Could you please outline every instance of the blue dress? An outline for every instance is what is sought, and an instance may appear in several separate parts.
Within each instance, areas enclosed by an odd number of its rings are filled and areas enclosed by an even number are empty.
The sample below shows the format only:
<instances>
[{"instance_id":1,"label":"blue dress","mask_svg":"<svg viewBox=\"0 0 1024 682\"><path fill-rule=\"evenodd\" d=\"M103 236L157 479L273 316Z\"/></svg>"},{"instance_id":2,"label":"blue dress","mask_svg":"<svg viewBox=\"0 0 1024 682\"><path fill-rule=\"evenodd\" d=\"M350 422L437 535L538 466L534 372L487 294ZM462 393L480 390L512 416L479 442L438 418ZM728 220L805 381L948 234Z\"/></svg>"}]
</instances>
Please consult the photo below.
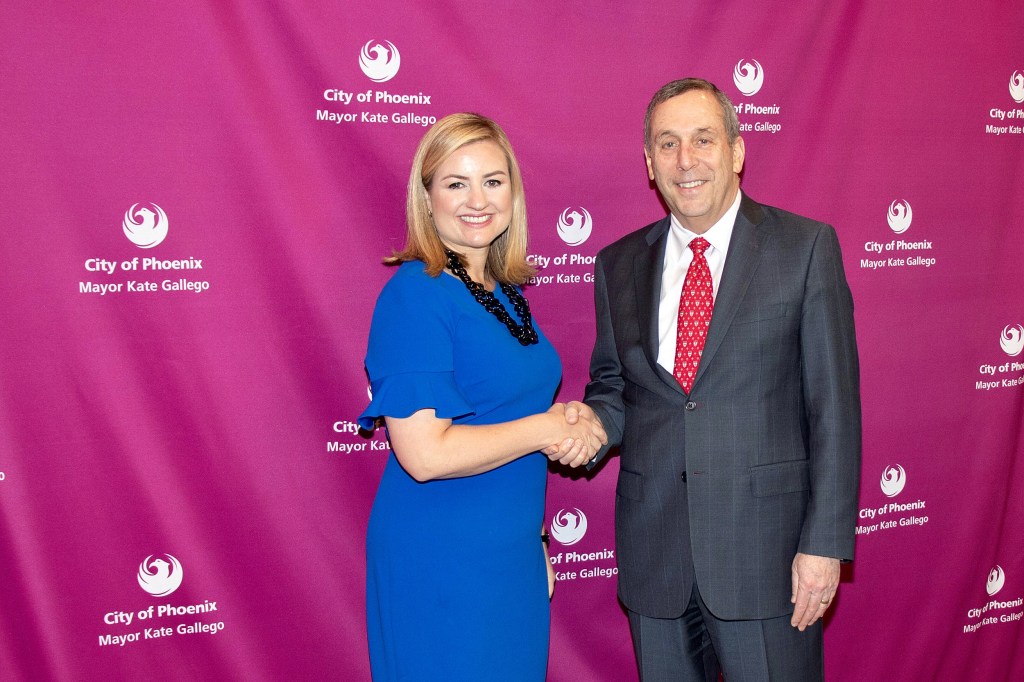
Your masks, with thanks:
<instances>
[{"instance_id":1,"label":"blue dress","mask_svg":"<svg viewBox=\"0 0 1024 682\"><path fill-rule=\"evenodd\" d=\"M374 680L473 680L543 681L546 673L549 632L549 606L545 564L540 536L543 521L547 458L536 452L479 475L420 483L407 474L391 452L372 508L367 535L367 622L371 669ZM538 345L522 346L499 320L476 301L460 280L446 273L429 277L420 261L403 263L381 292L373 315L366 364L371 381L372 401L358 420L364 429L380 416L405 417L422 408L433 408L437 416L461 424L489 424L505 422L548 410L561 377L561 365L555 350L541 333ZM499 286L494 294L517 323L515 312Z\"/></svg>"}]
</instances>

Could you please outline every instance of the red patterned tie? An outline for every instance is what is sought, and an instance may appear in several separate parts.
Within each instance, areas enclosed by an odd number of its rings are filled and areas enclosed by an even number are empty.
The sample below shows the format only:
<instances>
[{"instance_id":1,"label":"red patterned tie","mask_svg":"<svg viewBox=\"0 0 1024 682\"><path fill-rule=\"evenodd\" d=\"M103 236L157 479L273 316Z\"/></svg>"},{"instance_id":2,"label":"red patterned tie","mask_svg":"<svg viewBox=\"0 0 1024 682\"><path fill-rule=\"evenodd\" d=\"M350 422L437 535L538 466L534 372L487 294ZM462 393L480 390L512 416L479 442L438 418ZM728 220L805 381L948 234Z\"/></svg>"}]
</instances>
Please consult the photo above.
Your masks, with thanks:
<instances>
[{"instance_id":1,"label":"red patterned tie","mask_svg":"<svg viewBox=\"0 0 1024 682\"><path fill-rule=\"evenodd\" d=\"M690 242L689 247L693 253L693 259L687 271L681 296L678 314L676 351L674 365L674 375L686 393L690 393L706 339L714 304L711 272L704 254L710 243L698 236Z\"/></svg>"}]
</instances>

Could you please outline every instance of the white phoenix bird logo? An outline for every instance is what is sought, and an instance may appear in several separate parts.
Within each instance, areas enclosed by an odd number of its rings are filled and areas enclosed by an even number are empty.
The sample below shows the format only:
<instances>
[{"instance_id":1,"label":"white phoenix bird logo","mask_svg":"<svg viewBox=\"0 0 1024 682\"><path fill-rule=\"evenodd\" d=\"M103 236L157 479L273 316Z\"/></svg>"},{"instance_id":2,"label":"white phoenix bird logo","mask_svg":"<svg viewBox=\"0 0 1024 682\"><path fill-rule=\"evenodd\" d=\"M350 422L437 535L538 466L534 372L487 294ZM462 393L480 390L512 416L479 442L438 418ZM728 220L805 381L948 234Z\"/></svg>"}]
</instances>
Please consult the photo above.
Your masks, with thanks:
<instances>
[{"instance_id":1,"label":"white phoenix bird logo","mask_svg":"<svg viewBox=\"0 0 1024 682\"><path fill-rule=\"evenodd\" d=\"M138 579L139 584L145 591L154 596L162 597L173 593L181 584L183 576L182 566L173 555L165 555L171 563L158 558L154 560L150 554L139 566Z\"/></svg>"},{"instance_id":2,"label":"white phoenix bird logo","mask_svg":"<svg viewBox=\"0 0 1024 682\"><path fill-rule=\"evenodd\" d=\"M375 82L386 82L396 75L400 67L400 54L397 48L390 42L385 40L383 45L370 39L361 50L359 59L360 67L366 76Z\"/></svg>"},{"instance_id":3,"label":"white phoenix bird logo","mask_svg":"<svg viewBox=\"0 0 1024 682\"><path fill-rule=\"evenodd\" d=\"M989 596L993 596L1001 590L1005 582L1005 575L1003 569L997 564L990 572L987 580L986 589Z\"/></svg>"},{"instance_id":4,"label":"white phoenix bird logo","mask_svg":"<svg viewBox=\"0 0 1024 682\"><path fill-rule=\"evenodd\" d=\"M554 517L550 527L551 535L562 545L572 545L578 542L585 534L587 530L587 517L579 508L573 508L573 511L560 510Z\"/></svg>"},{"instance_id":5,"label":"white phoenix bird logo","mask_svg":"<svg viewBox=\"0 0 1024 682\"><path fill-rule=\"evenodd\" d=\"M1009 91L1012 98L1018 103L1024 103L1024 73L1014 71L1009 82Z\"/></svg>"},{"instance_id":6,"label":"white phoenix bird logo","mask_svg":"<svg viewBox=\"0 0 1024 682\"><path fill-rule=\"evenodd\" d=\"M751 60L747 62L741 59L736 65L734 69L733 80L738 90L745 96L751 96L757 93L762 87L764 78L764 71L760 64L755 60Z\"/></svg>"},{"instance_id":7,"label":"white phoenix bird logo","mask_svg":"<svg viewBox=\"0 0 1024 682\"><path fill-rule=\"evenodd\" d=\"M899 201L893 201L888 209L887 220L889 226L895 234L902 234L908 230L912 222L913 217L911 205L906 201L903 200Z\"/></svg>"},{"instance_id":8,"label":"white phoenix bird logo","mask_svg":"<svg viewBox=\"0 0 1024 682\"><path fill-rule=\"evenodd\" d=\"M1003 351L1012 358L1018 355L1024 350L1024 326L1018 324L1017 326L1007 325L1002 331L1000 339L1000 345Z\"/></svg>"},{"instance_id":9,"label":"white phoenix bird logo","mask_svg":"<svg viewBox=\"0 0 1024 682\"><path fill-rule=\"evenodd\" d=\"M155 204L151 205L157 210L155 212L145 207L137 209L137 202L124 214L123 229L126 236L132 243L141 248L151 248L157 246L166 238L168 231L168 219L162 208Z\"/></svg>"},{"instance_id":10,"label":"white phoenix bird logo","mask_svg":"<svg viewBox=\"0 0 1024 682\"><path fill-rule=\"evenodd\" d=\"M585 208L579 206L579 212L572 207L568 207L559 215L557 230L560 237L567 245L577 246L583 243L591 236L593 224L591 216Z\"/></svg>"},{"instance_id":11,"label":"white phoenix bird logo","mask_svg":"<svg viewBox=\"0 0 1024 682\"><path fill-rule=\"evenodd\" d=\"M895 497L904 489L906 482L906 476L905 471L901 465L898 464L894 467L887 467L884 471L880 482L880 486L884 494L888 497Z\"/></svg>"}]
</instances>

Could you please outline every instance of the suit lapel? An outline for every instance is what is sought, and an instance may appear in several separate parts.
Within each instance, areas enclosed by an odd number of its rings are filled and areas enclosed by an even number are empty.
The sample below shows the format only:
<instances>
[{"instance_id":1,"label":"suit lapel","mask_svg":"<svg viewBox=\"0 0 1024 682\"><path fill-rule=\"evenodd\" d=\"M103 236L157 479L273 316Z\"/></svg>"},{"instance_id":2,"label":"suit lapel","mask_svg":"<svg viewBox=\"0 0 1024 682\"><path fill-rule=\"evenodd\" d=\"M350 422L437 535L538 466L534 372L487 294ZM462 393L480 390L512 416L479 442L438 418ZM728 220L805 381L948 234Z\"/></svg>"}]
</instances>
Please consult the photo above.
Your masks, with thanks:
<instances>
[{"instance_id":1,"label":"suit lapel","mask_svg":"<svg viewBox=\"0 0 1024 682\"><path fill-rule=\"evenodd\" d=\"M760 205L743 194L740 207L732 235L705 345L694 381L696 387L720 346L747 290L760 258L765 234L757 227L764 218Z\"/></svg>"},{"instance_id":2,"label":"suit lapel","mask_svg":"<svg viewBox=\"0 0 1024 682\"><path fill-rule=\"evenodd\" d=\"M673 376L658 364L659 340L659 301L664 258L671 219L667 217L653 226L646 236L648 248L641 250L634 259L634 279L637 303L637 318L641 343L645 354L652 369L665 384L682 394L682 389Z\"/></svg>"}]
</instances>

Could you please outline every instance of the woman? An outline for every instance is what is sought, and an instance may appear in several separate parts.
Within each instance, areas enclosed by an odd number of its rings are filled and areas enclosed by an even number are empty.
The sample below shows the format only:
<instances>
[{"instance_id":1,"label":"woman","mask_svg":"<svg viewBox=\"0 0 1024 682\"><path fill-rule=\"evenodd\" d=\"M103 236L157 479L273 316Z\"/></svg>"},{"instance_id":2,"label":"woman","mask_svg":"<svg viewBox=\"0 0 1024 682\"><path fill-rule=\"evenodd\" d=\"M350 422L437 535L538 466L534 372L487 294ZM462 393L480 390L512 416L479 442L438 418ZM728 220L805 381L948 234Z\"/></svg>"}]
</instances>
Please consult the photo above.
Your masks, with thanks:
<instances>
[{"instance_id":1,"label":"woman","mask_svg":"<svg viewBox=\"0 0 1024 682\"><path fill-rule=\"evenodd\" d=\"M422 139L414 159L407 194L407 242L404 249L384 262L401 265L380 294L373 316L366 363L374 395L359 424L369 430L383 416L392 448L371 513L367 542L367 614L371 669L375 680L544 680L547 662L550 564L541 540L547 460L538 450L559 443L571 450L570 466L586 463L605 437L599 426L584 422L572 427L562 418L563 407L550 405L562 371L556 351L533 324L528 304L517 287L534 272L526 261L526 220L521 175L507 138L497 123L476 114L453 114L436 123Z\"/></svg>"}]
</instances>

